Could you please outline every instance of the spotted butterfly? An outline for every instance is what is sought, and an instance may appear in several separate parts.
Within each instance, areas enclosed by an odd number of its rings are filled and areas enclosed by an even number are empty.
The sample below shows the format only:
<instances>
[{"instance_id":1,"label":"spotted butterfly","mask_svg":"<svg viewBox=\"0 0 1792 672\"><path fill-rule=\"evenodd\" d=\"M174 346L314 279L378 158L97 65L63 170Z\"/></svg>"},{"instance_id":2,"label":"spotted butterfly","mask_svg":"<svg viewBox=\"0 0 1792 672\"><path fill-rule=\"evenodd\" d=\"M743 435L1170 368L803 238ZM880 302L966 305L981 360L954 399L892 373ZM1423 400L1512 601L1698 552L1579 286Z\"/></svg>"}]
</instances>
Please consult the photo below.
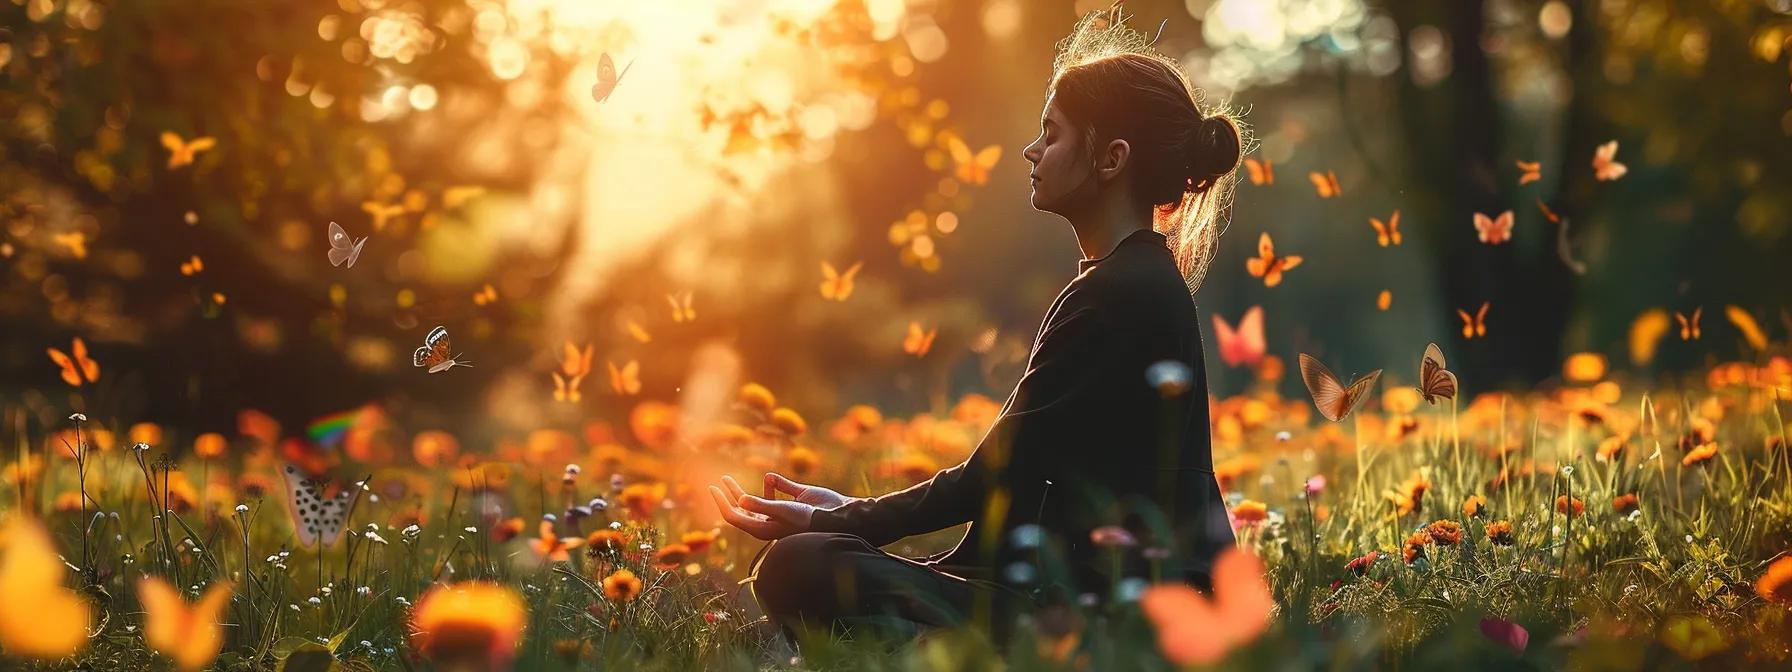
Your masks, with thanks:
<instances>
[{"instance_id":1,"label":"spotted butterfly","mask_svg":"<svg viewBox=\"0 0 1792 672\"><path fill-rule=\"evenodd\" d=\"M305 472L291 464L283 464L281 468L288 494L287 503L300 544L307 547L318 545L333 546L341 536L361 492L369 479L343 485L332 494L326 492L327 482L308 477Z\"/></svg>"}]
</instances>

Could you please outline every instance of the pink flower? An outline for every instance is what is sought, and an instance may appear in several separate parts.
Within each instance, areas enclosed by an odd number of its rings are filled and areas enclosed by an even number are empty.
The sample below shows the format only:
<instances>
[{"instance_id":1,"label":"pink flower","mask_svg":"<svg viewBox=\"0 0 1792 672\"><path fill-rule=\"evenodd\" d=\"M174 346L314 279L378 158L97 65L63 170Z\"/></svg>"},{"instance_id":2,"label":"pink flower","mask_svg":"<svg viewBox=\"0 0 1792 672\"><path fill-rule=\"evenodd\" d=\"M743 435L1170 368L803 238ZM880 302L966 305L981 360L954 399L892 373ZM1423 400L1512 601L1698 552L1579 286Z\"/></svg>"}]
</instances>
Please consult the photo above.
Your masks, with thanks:
<instances>
[{"instance_id":1,"label":"pink flower","mask_svg":"<svg viewBox=\"0 0 1792 672\"><path fill-rule=\"evenodd\" d=\"M1327 483L1326 478L1322 475L1314 475L1305 481L1305 492L1309 495L1315 495L1321 493L1325 488Z\"/></svg>"},{"instance_id":2,"label":"pink flower","mask_svg":"<svg viewBox=\"0 0 1792 672\"><path fill-rule=\"evenodd\" d=\"M1493 618L1482 618L1479 623L1481 631L1485 637L1494 642L1505 646L1521 654L1525 651L1528 644L1529 635L1527 630L1514 622Z\"/></svg>"}]
</instances>

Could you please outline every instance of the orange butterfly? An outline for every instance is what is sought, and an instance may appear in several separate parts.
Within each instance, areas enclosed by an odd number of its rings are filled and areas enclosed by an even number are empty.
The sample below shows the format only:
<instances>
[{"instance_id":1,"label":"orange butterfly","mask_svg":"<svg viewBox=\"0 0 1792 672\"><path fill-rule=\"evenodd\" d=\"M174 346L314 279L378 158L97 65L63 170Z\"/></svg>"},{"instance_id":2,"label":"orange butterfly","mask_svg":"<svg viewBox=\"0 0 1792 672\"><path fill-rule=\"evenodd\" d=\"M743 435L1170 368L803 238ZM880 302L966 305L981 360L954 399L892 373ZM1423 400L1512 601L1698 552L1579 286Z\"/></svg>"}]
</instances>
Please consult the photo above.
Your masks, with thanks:
<instances>
[{"instance_id":1,"label":"orange butterfly","mask_svg":"<svg viewBox=\"0 0 1792 672\"><path fill-rule=\"evenodd\" d=\"M150 648L169 656L181 670L199 670L209 665L216 658L224 643L223 631L220 621L224 608L230 603L233 585L230 581L214 582L196 604L190 606L177 589L159 577L147 576L138 582L138 594L145 611L144 638Z\"/></svg>"},{"instance_id":2,"label":"orange butterfly","mask_svg":"<svg viewBox=\"0 0 1792 672\"><path fill-rule=\"evenodd\" d=\"M180 271L183 276L191 276L203 271L203 263L201 259L198 255L192 255L188 261L183 261L180 266Z\"/></svg>"},{"instance_id":3,"label":"orange butterfly","mask_svg":"<svg viewBox=\"0 0 1792 672\"><path fill-rule=\"evenodd\" d=\"M1428 403L1435 405L1438 398L1455 399L1458 389L1458 380L1454 373L1447 370L1445 360L1440 348L1434 343L1429 343L1422 357L1419 390Z\"/></svg>"},{"instance_id":4,"label":"orange butterfly","mask_svg":"<svg viewBox=\"0 0 1792 672\"><path fill-rule=\"evenodd\" d=\"M85 259L88 253L86 236L84 232L76 231L72 232L51 234L53 241L67 249L71 255L77 259Z\"/></svg>"},{"instance_id":5,"label":"orange butterfly","mask_svg":"<svg viewBox=\"0 0 1792 672\"><path fill-rule=\"evenodd\" d=\"M50 533L33 519L13 514L0 528L0 543L6 552L0 556L0 593L7 597L0 603L0 646L4 646L9 656L54 659L70 656L87 642L87 629L92 617L89 602L82 594L64 587L68 567L59 557Z\"/></svg>"},{"instance_id":6,"label":"orange butterfly","mask_svg":"<svg viewBox=\"0 0 1792 672\"><path fill-rule=\"evenodd\" d=\"M1379 294L1377 298L1377 308L1382 311L1390 310L1392 296L1391 291L1384 289Z\"/></svg>"},{"instance_id":7,"label":"orange butterfly","mask_svg":"<svg viewBox=\"0 0 1792 672\"><path fill-rule=\"evenodd\" d=\"M917 357L924 357L929 351L938 331L937 326L924 332L918 322L911 321L903 345L904 351Z\"/></svg>"},{"instance_id":8,"label":"orange butterfly","mask_svg":"<svg viewBox=\"0 0 1792 672\"><path fill-rule=\"evenodd\" d=\"M1615 156L1618 149L1618 143L1615 139L1597 147L1591 164L1595 171L1596 179L1600 181L1612 181L1620 178L1627 173L1627 165L1615 161Z\"/></svg>"},{"instance_id":9,"label":"orange butterfly","mask_svg":"<svg viewBox=\"0 0 1792 672\"><path fill-rule=\"evenodd\" d=\"M1315 358L1304 352L1299 354L1299 362L1303 380L1308 388L1316 407L1324 417L1335 422L1350 414L1368 395L1383 370L1377 369L1354 379L1347 385Z\"/></svg>"},{"instance_id":10,"label":"orange butterfly","mask_svg":"<svg viewBox=\"0 0 1792 672\"><path fill-rule=\"evenodd\" d=\"M694 320L696 315L692 306L693 292L687 291L680 295L674 293L665 295L671 307L673 320L680 323Z\"/></svg>"},{"instance_id":11,"label":"orange butterfly","mask_svg":"<svg viewBox=\"0 0 1792 672\"><path fill-rule=\"evenodd\" d=\"M1385 248L1391 245L1399 246L1402 241L1402 235L1398 228L1399 220L1399 210L1395 210L1385 224L1382 220L1371 217L1370 222L1376 232L1378 245Z\"/></svg>"},{"instance_id":12,"label":"orange butterfly","mask_svg":"<svg viewBox=\"0 0 1792 672\"><path fill-rule=\"evenodd\" d=\"M631 319L625 322L625 329L629 332L630 336L640 343L644 344L651 341L651 335L636 321Z\"/></svg>"},{"instance_id":13,"label":"orange butterfly","mask_svg":"<svg viewBox=\"0 0 1792 672\"><path fill-rule=\"evenodd\" d=\"M1213 565L1213 589L1210 597L1183 583L1165 583L1148 588L1140 597L1140 606L1156 630L1160 649L1169 661L1180 667L1209 664L1221 661L1231 649L1249 644L1269 628L1275 603L1261 562L1250 551L1230 546L1220 553Z\"/></svg>"},{"instance_id":14,"label":"orange butterfly","mask_svg":"<svg viewBox=\"0 0 1792 672\"><path fill-rule=\"evenodd\" d=\"M1560 220L1559 216L1550 209L1541 199L1537 199L1536 203L1539 210L1548 221L1559 224Z\"/></svg>"},{"instance_id":15,"label":"orange butterfly","mask_svg":"<svg viewBox=\"0 0 1792 672\"><path fill-rule=\"evenodd\" d=\"M1266 344L1263 321L1263 309L1259 306L1253 306L1246 311L1235 329L1222 316L1215 314L1213 319L1220 357L1230 367L1253 366L1260 362L1266 353Z\"/></svg>"},{"instance_id":16,"label":"orange butterfly","mask_svg":"<svg viewBox=\"0 0 1792 672\"><path fill-rule=\"evenodd\" d=\"M1458 315L1463 321L1462 334L1465 339L1471 339L1477 337L1484 336L1486 332L1485 318L1490 304L1484 301L1476 313L1472 316L1466 311L1462 309L1457 310Z\"/></svg>"},{"instance_id":17,"label":"orange butterfly","mask_svg":"<svg viewBox=\"0 0 1792 672\"><path fill-rule=\"evenodd\" d=\"M1696 340L1701 338L1700 320L1702 313L1702 307L1696 307L1692 313L1690 319L1685 315L1677 311L1673 314L1680 325L1680 335L1683 340Z\"/></svg>"},{"instance_id":18,"label":"orange butterfly","mask_svg":"<svg viewBox=\"0 0 1792 672\"><path fill-rule=\"evenodd\" d=\"M824 278L820 285L820 293L824 298L839 301L844 301L852 294L854 287L854 277L862 268L863 262L856 262L843 273L839 272L830 262L822 261L821 267Z\"/></svg>"},{"instance_id":19,"label":"orange butterfly","mask_svg":"<svg viewBox=\"0 0 1792 672\"><path fill-rule=\"evenodd\" d=\"M528 544L532 551L541 556L549 562L565 562L571 560L568 551L580 547L585 540L578 537L559 537L554 530L554 523L544 520L540 524L538 538L528 539Z\"/></svg>"},{"instance_id":20,"label":"orange butterfly","mask_svg":"<svg viewBox=\"0 0 1792 672\"><path fill-rule=\"evenodd\" d=\"M1273 165L1270 161L1247 158L1245 164L1249 172L1250 180L1253 185L1273 185L1274 181Z\"/></svg>"},{"instance_id":21,"label":"orange butterfly","mask_svg":"<svg viewBox=\"0 0 1792 672\"><path fill-rule=\"evenodd\" d=\"M1473 221L1479 240L1484 243L1491 244L1499 244L1510 240L1515 218L1511 209L1503 212L1495 218L1491 218L1479 212L1474 213Z\"/></svg>"},{"instance_id":22,"label":"orange butterfly","mask_svg":"<svg viewBox=\"0 0 1792 672\"><path fill-rule=\"evenodd\" d=\"M381 231L388 224L390 219L399 217L407 211L402 203L384 204L374 201L367 201L362 204L362 209L373 217L373 225L376 231Z\"/></svg>"},{"instance_id":23,"label":"orange butterfly","mask_svg":"<svg viewBox=\"0 0 1792 672\"><path fill-rule=\"evenodd\" d=\"M611 360L606 362L613 391L620 395L634 395L639 393L641 388L641 382L639 378L639 365L637 360L631 360L619 369Z\"/></svg>"},{"instance_id":24,"label":"orange butterfly","mask_svg":"<svg viewBox=\"0 0 1792 672\"><path fill-rule=\"evenodd\" d=\"M947 138L947 148L956 167L955 174L961 182L980 185L987 183L989 172L1000 159L1002 148L998 145L990 145L974 153L963 140L954 135Z\"/></svg>"},{"instance_id":25,"label":"orange butterfly","mask_svg":"<svg viewBox=\"0 0 1792 672\"><path fill-rule=\"evenodd\" d=\"M1747 310L1735 305L1727 305L1724 313L1743 336L1750 346L1757 350L1765 350L1768 344L1768 339L1758 322Z\"/></svg>"},{"instance_id":26,"label":"orange butterfly","mask_svg":"<svg viewBox=\"0 0 1792 672\"><path fill-rule=\"evenodd\" d=\"M1540 180L1540 162L1528 162L1520 160L1515 162L1521 173L1518 184L1523 185Z\"/></svg>"},{"instance_id":27,"label":"orange butterfly","mask_svg":"<svg viewBox=\"0 0 1792 672\"><path fill-rule=\"evenodd\" d=\"M473 298L476 305L481 306L488 305L494 303L498 300L498 295L495 289L491 284L486 283L480 291L474 293Z\"/></svg>"},{"instance_id":28,"label":"orange butterfly","mask_svg":"<svg viewBox=\"0 0 1792 672\"><path fill-rule=\"evenodd\" d=\"M163 132L160 137L161 144L171 152L167 165L169 170L193 163L198 152L208 150L216 146L215 138L209 137L197 137L190 141L185 141L178 135L172 132Z\"/></svg>"},{"instance_id":29,"label":"orange butterfly","mask_svg":"<svg viewBox=\"0 0 1792 672\"><path fill-rule=\"evenodd\" d=\"M1332 198L1340 195L1341 191L1338 181L1333 171L1328 170L1324 173L1312 172L1308 176L1315 186L1320 198Z\"/></svg>"},{"instance_id":30,"label":"orange butterfly","mask_svg":"<svg viewBox=\"0 0 1792 672\"><path fill-rule=\"evenodd\" d=\"M61 369L60 374L63 381L72 386L78 387L85 383L95 383L100 375L100 365L94 360L89 358L87 348L82 338L74 337L71 346L72 356L54 347L47 348L48 357Z\"/></svg>"},{"instance_id":31,"label":"orange butterfly","mask_svg":"<svg viewBox=\"0 0 1792 672\"><path fill-rule=\"evenodd\" d=\"M593 353L592 345L587 344L582 351L568 340L564 345L564 357L561 364L561 370L552 374L555 384L554 396L557 401L576 402L581 400L580 387L582 380L591 370Z\"/></svg>"},{"instance_id":32,"label":"orange butterfly","mask_svg":"<svg viewBox=\"0 0 1792 672\"><path fill-rule=\"evenodd\" d=\"M1273 287L1280 284L1283 273L1300 265L1303 259L1300 255L1276 256L1272 240L1268 232L1260 234L1257 257L1247 259L1247 271L1254 277L1262 278L1266 287Z\"/></svg>"}]
</instances>

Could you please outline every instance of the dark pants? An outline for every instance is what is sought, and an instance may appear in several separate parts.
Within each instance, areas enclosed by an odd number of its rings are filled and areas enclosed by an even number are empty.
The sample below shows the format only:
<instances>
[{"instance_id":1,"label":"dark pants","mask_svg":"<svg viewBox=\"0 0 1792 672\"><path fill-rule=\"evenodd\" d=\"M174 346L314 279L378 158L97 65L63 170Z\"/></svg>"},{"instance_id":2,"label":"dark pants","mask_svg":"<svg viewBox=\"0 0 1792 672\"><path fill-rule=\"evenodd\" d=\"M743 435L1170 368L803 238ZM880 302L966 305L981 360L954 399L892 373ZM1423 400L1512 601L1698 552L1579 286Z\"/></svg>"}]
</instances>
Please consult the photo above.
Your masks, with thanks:
<instances>
[{"instance_id":1,"label":"dark pants","mask_svg":"<svg viewBox=\"0 0 1792 672\"><path fill-rule=\"evenodd\" d=\"M989 581L967 578L951 572L953 568L895 556L869 544L864 538L849 534L809 532L794 535L775 541L764 551L753 569L753 592L763 611L788 634L808 630L870 636L893 640L908 640L928 629L958 626L987 613L1000 641L1009 615L1026 600L1021 594Z\"/></svg>"}]
</instances>

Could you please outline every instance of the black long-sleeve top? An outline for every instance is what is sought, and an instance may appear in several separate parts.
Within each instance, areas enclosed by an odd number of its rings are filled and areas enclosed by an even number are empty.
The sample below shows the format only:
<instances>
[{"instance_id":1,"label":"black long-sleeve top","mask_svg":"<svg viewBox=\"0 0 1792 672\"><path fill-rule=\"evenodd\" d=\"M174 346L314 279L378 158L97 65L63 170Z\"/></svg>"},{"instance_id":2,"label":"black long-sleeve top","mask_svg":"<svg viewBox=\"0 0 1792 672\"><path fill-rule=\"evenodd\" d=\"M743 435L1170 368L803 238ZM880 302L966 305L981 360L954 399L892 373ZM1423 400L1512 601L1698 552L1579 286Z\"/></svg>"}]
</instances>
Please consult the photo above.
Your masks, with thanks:
<instances>
[{"instance_id":1,"label":"black long-sleeve top","mask_svg":"<svg viewBox=\"0 0 1792 672\"><path fill-rule=\"evenodd\" d=\"M907 489L813 513L811 531L854 533L877 545L967 522L974 523L955 549L937 562L943 565L989 569L1011 557L1002 547L1016 525L1038 524L1060 544L1070 575L1084 590L1105 590L1112 582L1113 551L1091 544L1092 529L1120 523L1140 539L1140 547L1121 551L1127 576L1143 575L1142 547L1174 550L1167 574L1206 584L1213 557L1234 539L1212 466L1207 388L1196 307L1162 234L1143 228L1125 238L1103 258L1079 260L1079 273L1054 300L1035 339L1025 373L969 459ZM1148 382L1146 368L1165 359L1182 363L1190 374L1186 391L1168 398Z\"/></svg>"}]
</instances>

